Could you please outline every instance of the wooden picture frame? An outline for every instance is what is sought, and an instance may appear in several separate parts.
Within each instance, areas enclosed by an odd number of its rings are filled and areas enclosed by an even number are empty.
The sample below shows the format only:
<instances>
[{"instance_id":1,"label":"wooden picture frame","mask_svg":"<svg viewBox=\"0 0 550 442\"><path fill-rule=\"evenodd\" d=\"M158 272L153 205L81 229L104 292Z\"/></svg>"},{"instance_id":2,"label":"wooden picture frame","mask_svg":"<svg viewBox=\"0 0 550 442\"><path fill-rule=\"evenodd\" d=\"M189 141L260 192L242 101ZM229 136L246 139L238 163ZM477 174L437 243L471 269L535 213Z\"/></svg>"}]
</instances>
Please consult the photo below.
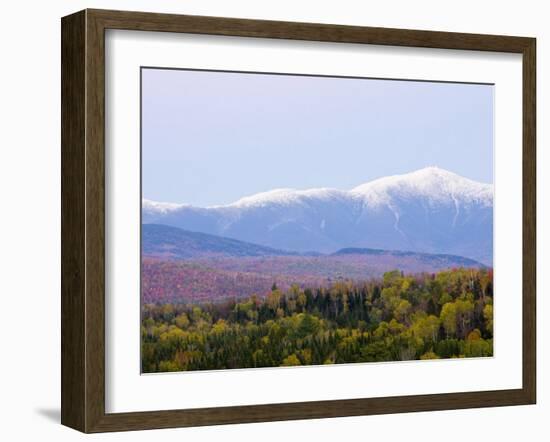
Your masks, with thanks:
<instances>
[{"instance_id":1,"label":"wooden picture frame","mask_svg":"<svg viewBox=\"0 0 550 442\"><path fill-rule=\"evenodd\" d=\"M62 299L62 424L84 432L98 432L335 417L511 405L534 404L536 400L536 163L536 75L535 71L536 41L532 38L302 23L99 10L86 10L62 18ZM105 29L153 31L297 40L516 53L522 55L523 73L523 358L523 385L520 389L291 403L109 414L105 412L105 78Z\"/></svg>"}]
</instances>

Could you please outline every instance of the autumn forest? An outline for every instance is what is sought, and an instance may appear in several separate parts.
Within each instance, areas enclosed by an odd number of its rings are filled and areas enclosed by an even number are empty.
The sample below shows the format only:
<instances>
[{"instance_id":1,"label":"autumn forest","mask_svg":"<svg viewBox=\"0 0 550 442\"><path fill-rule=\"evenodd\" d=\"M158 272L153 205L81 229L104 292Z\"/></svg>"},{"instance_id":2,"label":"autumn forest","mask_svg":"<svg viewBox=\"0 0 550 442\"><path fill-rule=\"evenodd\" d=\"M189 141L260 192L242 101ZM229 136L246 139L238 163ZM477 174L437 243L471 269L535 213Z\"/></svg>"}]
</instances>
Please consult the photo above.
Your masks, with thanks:
<instances>
[{"instance_id":1,"label":"autumn forest","mask_svg":"<svg viewBox=\"0 0 550 442\"><path fill-rule=\"evenodd\" d=\"M141 324L142 346L142 373L176 371L353 363L493 356L493 275L491 269L458 268L434 273L404 274L399 271L385 272L381 278L372 278L363 282L341 280L333 282L330 286L302 287L295 285L282 289L275 284L265 296L252 295L248 297L225 299L221 301L143 304Z\"/></svg>"}]
</instances>

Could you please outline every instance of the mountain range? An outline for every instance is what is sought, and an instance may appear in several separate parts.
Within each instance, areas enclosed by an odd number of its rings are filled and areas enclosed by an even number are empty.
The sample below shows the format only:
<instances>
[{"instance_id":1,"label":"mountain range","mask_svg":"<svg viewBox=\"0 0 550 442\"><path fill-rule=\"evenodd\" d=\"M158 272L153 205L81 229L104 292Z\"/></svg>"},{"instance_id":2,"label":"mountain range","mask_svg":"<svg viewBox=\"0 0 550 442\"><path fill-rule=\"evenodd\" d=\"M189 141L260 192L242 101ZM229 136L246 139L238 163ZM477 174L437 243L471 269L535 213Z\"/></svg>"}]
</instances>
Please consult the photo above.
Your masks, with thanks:
<instances>
[{"instance_id":1,"label":"mountain range","mask_svg":"<svg viewBox=\"0 0 550 442\"><path fill-rule=\"evenodd\" d=\"M258 254L289 253L313 252L331 254L347 248L364 249L404 250L412 252L458 255L492 265L493 231L493 185L471 180L437 167L429 167L408 174L385 177L363 184L348 191L325 188L305 190L277 189L243 198L231 204L207 207L195 207L190 205L156 202L144 199L142 203L142 223L147 224L160 224L244 242L251 243Z\"/></svg>"},{"instance_id":2,"label":"mountain range","mask_svg":"<svg viewBox=\"0 0 550 442\"><path fill-rule=\"evenodd\" d=\"M181 260L189 260L197 262L221 263L224 258L262 258L264 263L268 257L306 258L345 258L352 256L357 258L366 257L376 258L380 260L389 259L395 262L408 259L426 264L432 267L483 267L483 264L474 260L460 256L445 254L433 254L416 252L362 248L345 248L329 254L325 254L310 252L301 253L276 249L255 244L214 235L188 231L176 227L153 224L144 224L142 228L141 247L143 255L151 258Z\"/></svg>"}]
</instances>

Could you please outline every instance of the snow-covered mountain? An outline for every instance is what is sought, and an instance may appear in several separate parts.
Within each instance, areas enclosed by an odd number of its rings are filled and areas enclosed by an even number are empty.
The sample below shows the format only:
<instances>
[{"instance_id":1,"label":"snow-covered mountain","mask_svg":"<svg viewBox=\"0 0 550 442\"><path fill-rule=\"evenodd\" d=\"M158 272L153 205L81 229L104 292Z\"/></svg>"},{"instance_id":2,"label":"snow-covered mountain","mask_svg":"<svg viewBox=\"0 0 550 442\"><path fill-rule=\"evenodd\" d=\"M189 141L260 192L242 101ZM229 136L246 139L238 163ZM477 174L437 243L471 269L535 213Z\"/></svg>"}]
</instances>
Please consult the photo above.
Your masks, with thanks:
<instances>
[{"instance_id":1,"label":"snow-covered mountain","mask_svg":"<svg viewBox=\"0 0 550 442\"><path fill-rule=\"evenodd\" d=\"M385 177L361 185L349 191L324 188L307 190L277 189L243 198L231 204L204 208L143 200L142 205L143 223L165 224L190 230L233 238L279 249L329 253L348 247L406 250L430 253L447 253L471 258L492 265L493 223L493 185L473 181L437 167L429 167L408 174Z\"/></svg>"}]
</instances>

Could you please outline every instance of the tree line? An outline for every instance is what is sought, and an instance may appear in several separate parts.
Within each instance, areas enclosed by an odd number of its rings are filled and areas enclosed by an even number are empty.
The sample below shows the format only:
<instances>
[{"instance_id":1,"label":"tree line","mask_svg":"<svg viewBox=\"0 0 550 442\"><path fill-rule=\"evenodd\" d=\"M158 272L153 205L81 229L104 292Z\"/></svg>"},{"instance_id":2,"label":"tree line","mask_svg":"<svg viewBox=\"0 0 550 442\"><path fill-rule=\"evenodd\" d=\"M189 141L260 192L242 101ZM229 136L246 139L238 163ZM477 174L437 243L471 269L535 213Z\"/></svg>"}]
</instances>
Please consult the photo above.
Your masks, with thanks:
<instances>
[{"instance_id":1,"label":"tree line","mask_svg":"<svg viewBox=\"0 0 550 442\"><path fill-rule=\"evenodd\" d=\"M294 285L284 292L274 284L270 293L262 298L254 295L246 299L233 299L215 303L191 304L145 304L142 308L142 372L155 372L305 365L493 356L493 286L491 269L454 269L433 274L405 275L398 271L387 272L380 278L364 282L340 281L327 288L304 288Z\"/></svg>"}]
</instances>

